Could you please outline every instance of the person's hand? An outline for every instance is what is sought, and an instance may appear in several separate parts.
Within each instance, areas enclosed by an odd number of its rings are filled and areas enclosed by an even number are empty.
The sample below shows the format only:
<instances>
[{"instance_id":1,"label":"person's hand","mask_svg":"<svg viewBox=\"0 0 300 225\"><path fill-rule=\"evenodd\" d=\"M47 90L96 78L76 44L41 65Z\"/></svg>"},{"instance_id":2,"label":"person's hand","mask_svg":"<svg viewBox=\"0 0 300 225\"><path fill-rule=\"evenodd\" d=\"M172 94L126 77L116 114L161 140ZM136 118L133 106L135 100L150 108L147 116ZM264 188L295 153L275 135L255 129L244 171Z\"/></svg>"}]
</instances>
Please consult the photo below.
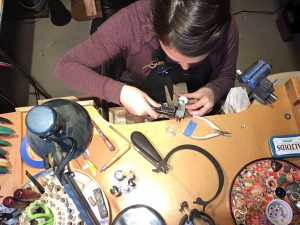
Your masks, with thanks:
<instances>
[{"instance_id":1,"label":"person's hand","mask_svg":"<svg viewBox=\"0 0 300 225\"><path fill-rule=\"evenodd\" d=\"M141 116L148 115L152 117L154 119L158 119L159 115L152 107L156 108L161 106L160 104L156 102L152 99L144 92L132 86L126 85L124 85L121 91L120 96L120 101L123 106L131 113L135 115Z\"/></svg>"},{"instance_id":2,"label":"person's hand","mask_svg":"<svg viewBox=\"0 0 300 225\"><path fill-rule=\"evenodd\" d=\"M212 90L208 88L204 87L202 88L201 88L195 92L186 94L182 94L182 96L184 96L188 98L189 99L194 99L197 101L194 103L186 105L186 108L190 115L194 116L194 115L198 116L202 116L210 112L212 109L214 105L214 94Z\"/></svg>"}]
</instances>

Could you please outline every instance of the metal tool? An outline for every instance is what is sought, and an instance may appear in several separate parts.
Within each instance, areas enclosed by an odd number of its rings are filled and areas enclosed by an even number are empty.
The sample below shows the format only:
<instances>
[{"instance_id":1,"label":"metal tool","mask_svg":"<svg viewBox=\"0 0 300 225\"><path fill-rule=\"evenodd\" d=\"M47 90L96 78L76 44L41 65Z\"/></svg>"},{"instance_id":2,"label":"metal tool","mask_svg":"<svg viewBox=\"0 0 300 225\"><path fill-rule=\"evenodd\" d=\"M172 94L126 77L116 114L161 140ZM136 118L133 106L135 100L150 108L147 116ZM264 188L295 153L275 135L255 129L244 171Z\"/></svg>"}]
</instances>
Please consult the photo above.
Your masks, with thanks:
<instances>
[{"instance_id":1,"label":"metal tool","mask_svg":"<svg viewBox=\"0 0 300 225\"><path fill-rule=\"evenodd\" d=\"M20 209L14 210L13 212L7 213L1 213L0 220L0 224L5 224L5 222L10 220L14 218L18 218L22 213L25 210L22 208Z\"/></svg>"},{"instance_id":2,"label":"metal tool","mask_svg":"<svg viewBox=\"0 0 300 225\"><path fill-rule=\"evenodd\" d=\"M106 145L109 149L110 151L114 151L115 149L114 145L111 142L107 137L102 131L98 125L92 120L92 122L95 128Z\"/></svg>"},{"instance_id":3,"label":"metal tool","mask_svg":"<svg viewBox=\"0 0 300 225\"><path fill-rule=\"evenodd\" d=\"M13 125L13 122L6 118L2 117L0 117L0 124L6 124Z\"/></svg>"},{"instance_id":4,"label":"metal tool","mask_svg":"<svg viewBox=\"0 0 300 225\"><path fill-rule=\"evenodd\" d=\"M25 173L26 175L31 181L39 191L42 195L45 191L44 187L29 173L26 169Z\"/></svg>"},{"instance_id":5,"label":"metal tool","mask_svg":"<svg viewBox=\"0 0 300 225\"><path fill-rule=\"evenodd\" d=\"M29 221L36 220L41 220L39 219L45 220L40 224L49 225L53 225L54 223L54 216L52 212L46 204L42 204L42 203L37 202L29 205L30 206L26 208L27 219L28 217ZM44 213L37 212L37 208L41 208L43 212Z\"/></svg>"},{"instance_id":6,"label":"metal tool","mask_svg":"<svg viewBox=\"0 0 300 225\"><path fill-rule=\"evenodd\" d=\"M131 134L131 138L133 145L134 149L135 149L147 160L155 167L158 168L159 166L160 161L161 163L162 158L154 147L149 141L141 132L136 131ZM164 166L166 167L160 167L160 171L166 173L167 173L168 169L169 169L168 166Z\"/></svg>"},{"instance_id":7,"label":"metal tool","mask_svg":"<svg viewBox=\"0 0 300 225\"><path fill-rule=\"evenodd\" d=\"M204 117L197 116L193 116L193 118L196 118L201 120L207 123L214 131L214 133L203 136L197 136L191 135L190 138L201 140L209 139L218 136L230 136L231 134L232 133L222 130L212 122L206 118Z\"/></svg>"},{"instance_id":8,"label":"metal tool","mask_svg":"<svg viewBox=\"0 0 300 225\"><path fill-rule=\"evenodd\" d=\"M247 84L248 86L251 90L248 94L250 99L254 98L258 101L263 104L273 103L277 98L273 93L274 91L273 83L269 80L268 81L267 77L271 72L271 70L272 66L264 61L265 60L259 60L253 64L244 72L238 76L240 82Z\"/></svg>"},{"instance_id":9,"label":"metal tool","mask_svg":"<svg viewBox=\"0 0 300 225\"><path fill-rule=\"evenodd\" d=\"M162 106L158 108L155 108L155 111L161 114L160 118L176 118L176 121L179 121L184 118L185 114L185 105L187 104L188 100L186 97L182 96L177 99L177 106L173 105L172 106L167 103L162 104Z\"/></svg>"},{"instance_id":10,"label":"metal tool","mask_svg":"<svg viewBox=\"0 0 300 225\"><path fill-rule=\"evenodd\" d=\"M0 146L11 146L11 143L8 142L1 139L0 140Z\"/></svg>"},{"instance_id":11,"label":"metal tool","mask_svg":"<svg viewBox=\"0 0 300 225\"><path fill-rule=\"evenodd\" d=\"M125 146L124 146L111 158L101 167L100 172L102 172L109 168L112 165L118 160L130 149L131 145L129 144L125 144Z\"/></svg>"},{"instance_id":12,"label":"metal tool","mask_svg":"<svg viewBox=\"0 0 300 225\"><path fill-rule=\"evenodd\" d=\"M114 128L113 126L109 125L109 128L113 130L117 135L118 133L118 137L119 136L129 144L131 144L131 141L127 139L124 135Z\"/></svg>"},{"instance_id":13,"label":"metal tool","mask_svg":"<svg viewBox=\"0 0 300 225\"><path fill-rule=\"evenodd\" d=\"M9 136L14 134L14 131L10 128L3 126L0 125L0 136Z\"/></svg>"}]
</instances>

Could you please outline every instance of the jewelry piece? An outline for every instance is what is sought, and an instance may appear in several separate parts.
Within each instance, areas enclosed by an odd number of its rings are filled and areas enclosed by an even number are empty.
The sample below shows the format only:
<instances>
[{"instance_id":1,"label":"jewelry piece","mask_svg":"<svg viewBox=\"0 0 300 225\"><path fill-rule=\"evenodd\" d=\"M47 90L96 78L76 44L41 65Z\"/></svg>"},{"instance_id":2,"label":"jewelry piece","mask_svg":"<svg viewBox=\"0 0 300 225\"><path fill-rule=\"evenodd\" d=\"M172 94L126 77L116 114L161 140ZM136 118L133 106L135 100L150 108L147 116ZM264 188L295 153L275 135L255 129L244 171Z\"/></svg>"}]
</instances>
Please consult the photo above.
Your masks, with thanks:
<instances>
[{"instance_id":1,"label":"jewelry piece","mask_svg":"<svg viewBox=\"0 0 300 225\"><path fill-rule=\"evenodd\" d=\"M275 191L278 185L277 182L273 177L272 175L271 177L270 177L266 179L266 183L267 187L271 188L271 190Z\"/></svg>"},{"instance_id":2,"label":"jewelry piece","mask_svg":"<svg viewBox=\"0 0 300 225\"><path fill-rule=\"evenodd\" d=\"M300 196L298 192L293 192L290 194L290 198L294 201L296 201L300 200Z\"/></svg>"},{"instance_id":3,"label":"jewelry piece","mask_svg":"<svg viewBox=\"0 0 300 225\"><path fill-rule=\"evenodd\" d=\"M292 220L293 216L293 212L291 208L288 203L284 201L279 199L275 199L270 202L266 208L266 214L269 220L274 224L290 224L290 223Z\"/></svg>"},{"instance_id":4,"label":"jewelry piece","mask_svg":"<svg viewBox=\"0 0 300 225\"><path fill-rule=\"evenodd\" d=\"M238 192L235 195L234 193L233 200L233 204L237 206L236 207L239 213L244 215L247 214L248 210L245 204L244 203L244 202L246 198L242 193Z\"/></svg>"},{"instance_id":5,"label":"jewelry piece","mask_svg":"<svg viewBox=\"0 0 300 225\"><path fill-rule=\"evenodd\" d=\"M241 224L245 224L243 222L245 221L246 217L246 215L245 214L241 214L237 209L235 210L234 211L234 218L235 218L237 223Z\"/></svg>"}]
</instances>

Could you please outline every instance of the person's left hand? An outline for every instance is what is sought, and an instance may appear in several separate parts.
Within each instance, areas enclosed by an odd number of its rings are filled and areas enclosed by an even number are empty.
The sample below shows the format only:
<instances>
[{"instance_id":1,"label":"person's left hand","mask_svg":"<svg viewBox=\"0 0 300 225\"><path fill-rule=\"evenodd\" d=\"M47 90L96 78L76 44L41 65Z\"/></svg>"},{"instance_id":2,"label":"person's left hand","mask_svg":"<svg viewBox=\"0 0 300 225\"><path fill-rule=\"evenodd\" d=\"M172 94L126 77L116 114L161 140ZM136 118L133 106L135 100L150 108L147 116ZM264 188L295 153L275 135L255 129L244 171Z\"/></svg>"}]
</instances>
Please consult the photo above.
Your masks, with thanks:
<instances>
[{"instance_id":1,"label":"person's left hand","mask_svg":"<svg viewBox=\"0 0 300 225\"><path fill-rule=\"evenodd\" d=\"M180 95L188 98L189 99L195 99L196 101L197 102L187 105L186 106L187 111L193 116L195 115L198 116L202 116L210 112L212 109L214 105L214 94L212 90L206 87L205 87L198 89L196 92L185 94Z\"/></svg>"}]
</instances>

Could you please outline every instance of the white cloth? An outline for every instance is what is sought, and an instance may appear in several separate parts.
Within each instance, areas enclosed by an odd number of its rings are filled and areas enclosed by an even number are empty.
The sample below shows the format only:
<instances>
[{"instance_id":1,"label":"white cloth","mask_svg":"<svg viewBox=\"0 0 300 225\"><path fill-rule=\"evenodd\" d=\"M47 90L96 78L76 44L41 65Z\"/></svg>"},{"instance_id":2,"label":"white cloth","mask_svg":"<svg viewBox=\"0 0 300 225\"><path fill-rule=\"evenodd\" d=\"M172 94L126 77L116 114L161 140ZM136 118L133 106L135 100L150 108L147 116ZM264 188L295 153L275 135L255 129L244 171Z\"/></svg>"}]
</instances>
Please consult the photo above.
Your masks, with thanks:
<instances>
[{"instance_id":1,"label":"white cloth","mask_svg":"<svg viewBox=\"0 0 300 225\"><path fill-rule=\"evenodd\" d=\"M247 92L245 88L241 87L233 87L235 88L231 88L226 98L225 102L223 106L223 110L225 113L226 114L237 113L247 109L250 104L250 100L249 100Z\"/></svg>"}]
</instances>

